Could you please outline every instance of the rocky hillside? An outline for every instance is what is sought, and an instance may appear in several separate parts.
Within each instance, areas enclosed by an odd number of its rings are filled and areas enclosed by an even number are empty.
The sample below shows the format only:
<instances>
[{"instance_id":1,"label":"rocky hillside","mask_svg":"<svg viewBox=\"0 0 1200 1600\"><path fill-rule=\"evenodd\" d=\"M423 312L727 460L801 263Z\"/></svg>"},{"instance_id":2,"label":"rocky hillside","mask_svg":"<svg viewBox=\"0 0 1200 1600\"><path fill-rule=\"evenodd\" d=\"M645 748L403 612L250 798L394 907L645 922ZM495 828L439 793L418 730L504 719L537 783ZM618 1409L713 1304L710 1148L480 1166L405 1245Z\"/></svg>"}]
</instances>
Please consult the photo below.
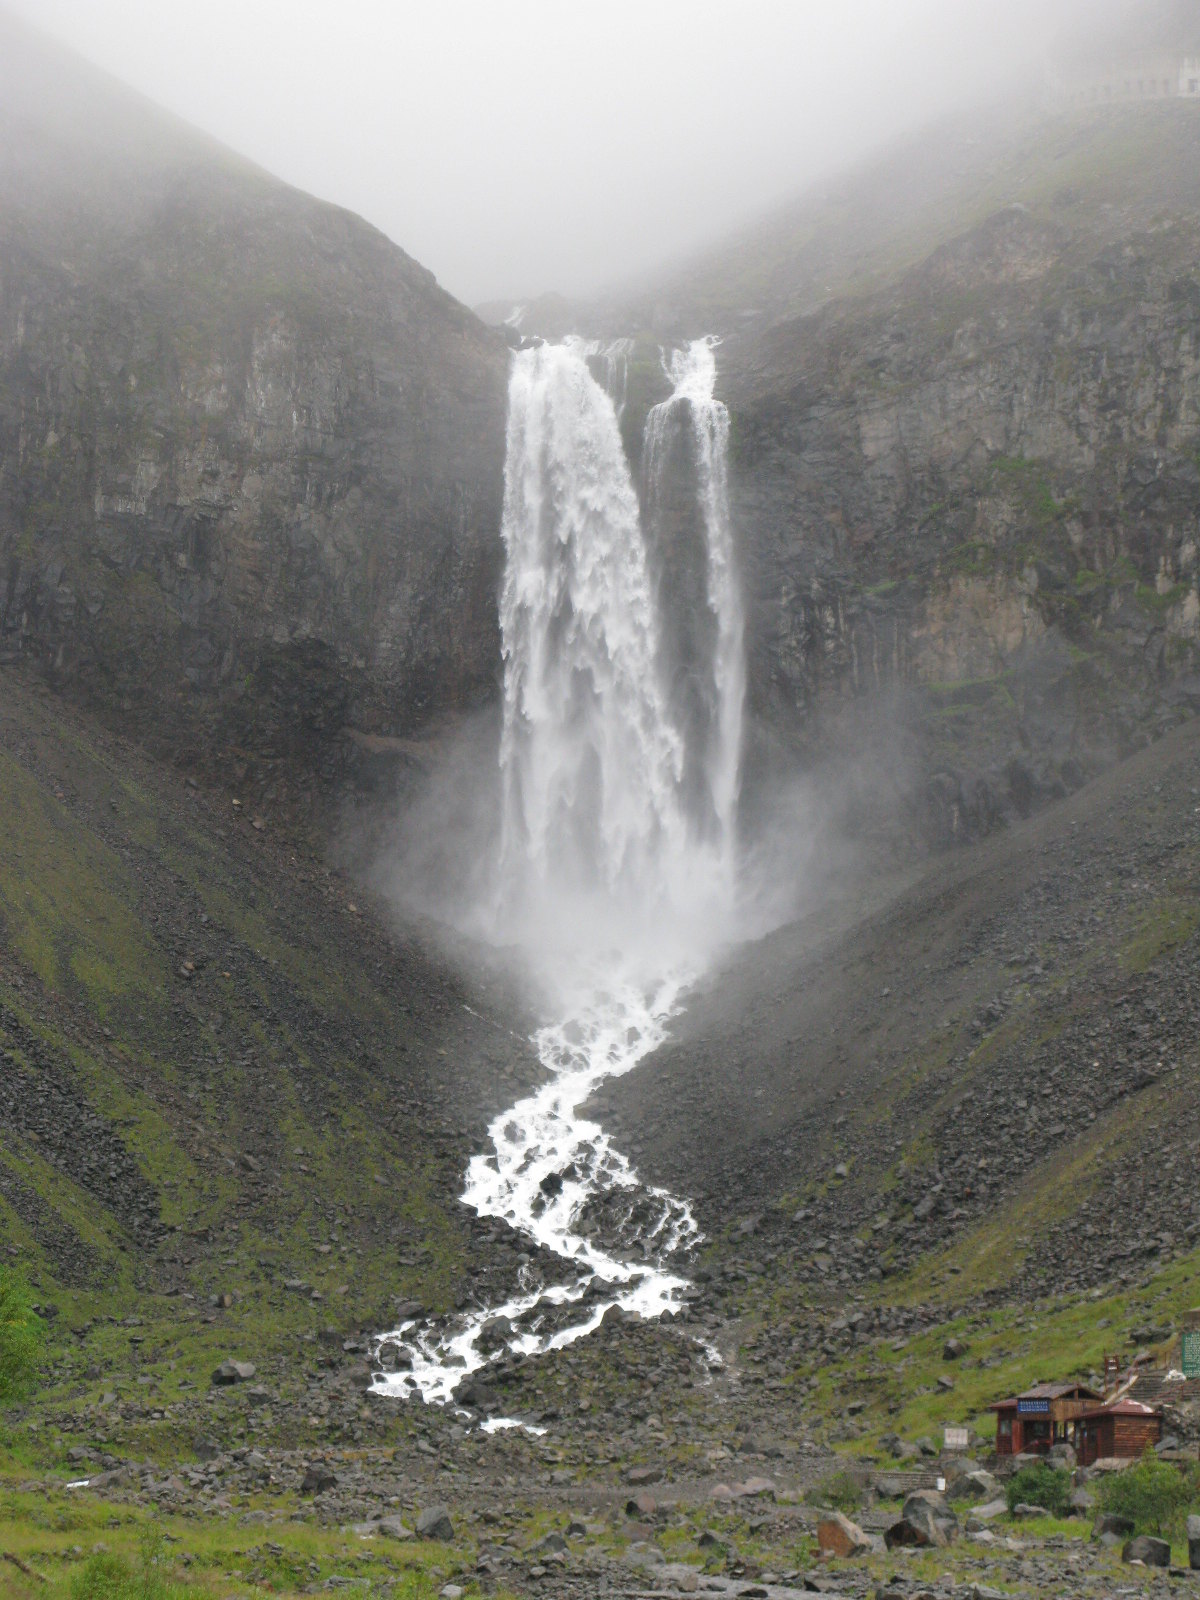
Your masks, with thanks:
<instances>
[{"instance_id":1,"label":"rocky hillside","mask_svg":"<svg viewBox=\"0 0 1200 1600\"><path fill-rule=\"evenodd\" d=\"M596 1336L540 1359L509 1357L461 1391L468 1414L366 1398L368 1337L415 1303L439 1312L511 1289L551 1265L503 1226L475 1220L453 1197L485 1119L531 1080L525 1021L476 961L469 986L379 924L375 907L239 795L201 788L97 727L16 668L0 669L0 793L9 839L0 859L0 1246L28 1277L48 1322L46 1370L34 1399L0 1416L0 1536L25 1565L6 1593L24 1596L72 1575L95 1543L131 1552L146 1520L162 1522L198 1593L308 1592L349 1575L389 1582L399 1561L421 1600L473 1576L503 1594L626 1595L651 1561L655 1593L695 1593L699 1571L730 1586L790 1572L789 1600L814 1564L815 1502L852 1486L879 1530L897 1514L873 1502L916 1486L895 1464L928 1453L944 1422L988 1432L987 1404L1038 1376L1093 1372L1109 1352L1169 1345L1179 1312L1200 1294L1200 1126L1196 1105L1200 722L1176 730L1065 802L975 848L921 863L901 885L841 876L837 903L737 954L690 1002L668 1047L603 1094L604 1119L644 1173L692 1196L706 1235L683 1314L655 1324L609 1316ZM1021 1526L1014 1549L964 1546L950 1560L959 1580L1021 1581L1020 1593L1072 1594L1060 1534ZM874 1595L886 1574L885 1557L838 1574L841 1593ZM465 1430L482 1414L532 1418L543 1432ZM450 1507L451 1532L410 1539L436 1506Z\"/></svg>"},{"instance_id":2,"label":"rocky hillside","mask_svg":"<svg viewBox=\"0 0 1200 1600\"><path fill-rule=\"evenodd\" d=\"M1062 1371L1089 1376L1109 1349L1131 1358L1139 1346L1167 1341L1200 1287L1200 1130L1195 1089L1200 1063L1193 999L1200 970L1200 724L1193 719L1056 806L972 848L931 860L905 880L887 882L843 864L834 894L799 921L736 953L693 996L671 1042L629 1076L605 1086L595 1107L652 1180L688 1189L711 1240L705 1310L737 1320L745 1382L832 1439L867 1446L969 1418L983 1435L1002 1370L1019 1383ZM940 1360L947 1333L970 1339L973 1354L951 1375Z\"/></svg>"},{"instance_id":3,"label":"rocky hillside","mask_svg":"<svg viewBox=\"0 0 1200 1600\"><path fill-rule=\"evenodd\" d=\"M28 662L175 754L224 752L326 768L346 727L387 735L409 730L438 709L489 695L498 657L496 613L506 360L504 343L439 288L430 274L360 219L294 191L139 99L8 18L0 18L0 654Z\"/></svg>"},{"instance_id":4,"label":"rocky hillside","mask_svg":"<svg viewBox=\"0 0 1200 1600\"><path fill-rule=\"evenodd\" d=\"M196 1363L253 1344L259 1362L333 1319L345 1331L390 1323L397 1299L452 1305L471 1257L471 1227L455 1199L463 1166L488 1117L538 1070L520 1040L496 1022L478 962L469 997L445 965L389 934L357 891L235 794L209 792L100 729L13 668L0 668L0 799L7 837L0 865L0 1241L22 1264L43 1304L71 1321L137 1316L145 1327L173 1323ZM502 1243L482 1275L517 1267ZM149 1420L135 1407L126 1423Z\"/></svg>"}]
</instances>

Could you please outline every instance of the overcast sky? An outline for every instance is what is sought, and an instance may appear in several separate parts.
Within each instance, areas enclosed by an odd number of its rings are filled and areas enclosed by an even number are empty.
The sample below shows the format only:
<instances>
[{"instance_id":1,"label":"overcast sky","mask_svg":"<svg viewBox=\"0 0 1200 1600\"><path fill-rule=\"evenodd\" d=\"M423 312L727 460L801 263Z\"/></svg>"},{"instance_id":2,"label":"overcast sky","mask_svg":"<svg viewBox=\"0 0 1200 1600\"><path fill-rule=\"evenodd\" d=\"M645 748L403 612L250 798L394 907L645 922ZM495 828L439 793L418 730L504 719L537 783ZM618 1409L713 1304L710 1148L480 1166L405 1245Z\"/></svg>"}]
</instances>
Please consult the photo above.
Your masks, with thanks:
<instances>
[{"instance_id":1,"label":"overcast sky","mask_svg":"<svg viewBox=\"0 0 1200 1600\"><path fill-rule=\"evenodd\" d=\"M419 0L7 0L8 4L150 96L293 183L362 213L436 273L445 287L469 302L557 289L581 293L632 276L714 238L814 179L854 161L896 131L957 105L991 95L1039 62L1052 26L1084 0Z\"/></svg>"}]
</instances>

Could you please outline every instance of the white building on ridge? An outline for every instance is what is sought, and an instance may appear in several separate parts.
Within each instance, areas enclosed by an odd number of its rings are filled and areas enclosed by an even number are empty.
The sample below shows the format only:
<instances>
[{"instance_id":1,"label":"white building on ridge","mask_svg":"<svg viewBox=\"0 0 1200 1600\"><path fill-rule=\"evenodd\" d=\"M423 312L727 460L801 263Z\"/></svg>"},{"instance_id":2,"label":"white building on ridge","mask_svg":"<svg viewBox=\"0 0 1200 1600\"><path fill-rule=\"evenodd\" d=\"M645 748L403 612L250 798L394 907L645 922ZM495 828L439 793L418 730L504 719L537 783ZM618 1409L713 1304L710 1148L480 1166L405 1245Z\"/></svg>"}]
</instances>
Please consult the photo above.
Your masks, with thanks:
<instances>
[{"instance_id":1,"label":"white building on ridge","mask_svg":"<svg viewBox=\"0 0 1200 1600\"><path fill-rule=\"evenodd\" d=\"M1200 56L1155 53L1143 55L1131 54L1079 68L1060 69L1053 74L1055 97L1070 104L1081 106L1187 99L1200 101Z\"/></svg>"}]
</instances>

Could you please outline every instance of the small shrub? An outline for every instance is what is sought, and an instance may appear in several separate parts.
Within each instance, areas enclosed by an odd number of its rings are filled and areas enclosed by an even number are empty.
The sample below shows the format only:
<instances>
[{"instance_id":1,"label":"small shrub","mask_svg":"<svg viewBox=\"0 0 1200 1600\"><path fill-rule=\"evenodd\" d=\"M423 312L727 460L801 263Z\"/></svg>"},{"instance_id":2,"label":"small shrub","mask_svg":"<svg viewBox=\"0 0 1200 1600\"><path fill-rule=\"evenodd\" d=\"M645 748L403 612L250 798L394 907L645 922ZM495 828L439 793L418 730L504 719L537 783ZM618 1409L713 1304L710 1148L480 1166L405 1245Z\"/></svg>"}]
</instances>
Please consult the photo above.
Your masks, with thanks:
<instances>
[{"instance_id":1,"label":"small shrub","mask_svg":"<svg viewBox=\"0 0 1200 1600\"><path fill-rule=\"evenodd\" d=\"M156 1569L160 1556L161 1537L153 1533L142 1539L140 1562L136 1568L128 1561L114 1553L96 1553L72 1573L69 1582L70 1600L194 1600L196 1591L188 1585L165 1577Z\"/></svg>"},{"instance_id":2,"label":"small shrub","mask_svg":"<svg viewBox=\"0 0 1200 1600\"><path fill-rule=\"evenodd\" d=\"M136 1593L133 1574L125 1561L114 1554L100 1553L92 1556L71 1575L69 1589L71 1600L125 1600Z\"/></svg>"},{"instance_id":3,"label":"small shrub","mask_svg":"<svg viewBox=\"0 0 1200 1600\"><path fill-rule=\"evenodd\" d=\"M860 1508L862 1500L862 1486L853 1473L840 1469L828 1475L815 1487L814 1498L816 1503L849 1515Z\"/></svg>"},{"instance_id":4,"label":"small shrub","mask_svg":"<svg viewBox=\"0 0 1200 1600\"><path fill-rule=\"evenodd\" d=\"M26 1286L13 1269L0 1266L0 1404L7 1404L22 1397L33 1386L42 1342L42 1323L34 1312Z\"/></svg>"},{"instance_id":5,"label":"small shrub","mask_svg":"<svg viewBox=\"0 0 1200 1600\"><path fill-rule=\"evenodd\" d=\"M1066 1515L1070 1506L1071 1478L1069 1472L1055 1468L1044 1462L1038 1462L1021 1467L1008 1481L1005 1492L1009 1512L1013 1512L1018 1504L1040 1506L1053 1516L1061 1517Z\"/></svg>"},{"instance_id":6,"label":"small shrub","mask_svg":"<svg viewBox=\"0 0 1200 1600\"><path fill-rule=\"evenodd\" d=\"M1172 1465L1158 1460L1150 1449L1133 1467L1105 1478L1099 1489L1099 1504L1102 1510L1127 1517L1133 1522L1136 1533L1167 1537L1181 1532L1186 1511L1195 1494L1195 1484Z\"/></svg>"}]
</instances>

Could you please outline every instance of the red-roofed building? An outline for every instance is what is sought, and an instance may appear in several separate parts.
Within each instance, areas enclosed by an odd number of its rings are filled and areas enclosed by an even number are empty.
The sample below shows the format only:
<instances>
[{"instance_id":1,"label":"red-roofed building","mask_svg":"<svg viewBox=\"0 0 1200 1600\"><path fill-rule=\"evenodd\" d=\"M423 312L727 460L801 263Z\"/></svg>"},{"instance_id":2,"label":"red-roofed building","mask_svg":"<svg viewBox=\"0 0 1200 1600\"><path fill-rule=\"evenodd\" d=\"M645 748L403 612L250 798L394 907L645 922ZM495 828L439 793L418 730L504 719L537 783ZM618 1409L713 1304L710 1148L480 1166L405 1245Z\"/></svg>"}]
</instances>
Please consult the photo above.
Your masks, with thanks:
<instances>
[{"instance_id":1,"label":"red-roofed building","mask_svg":"<svg viewBox=\"0 0 1200 1600\"><path fill-rule=\"evenodd\" d=\"M1081 1466L1090 1466L1100 1459L1138 1458L1148 1448L1158 1443L1162 1436L1162 1418L1160 1413L1144 1403L1126 1398L1084 1412L1075 1425L1077 1458Z\"/></svg>"},{"instance_id":2,"label":"red-roofed building","mask_svg":"<svg viewBox=\"0 0 1200 1600\"><path fill-rule=\"evenodd\" d=\"M1103 1397L1089 1386L1077 1383L1039 1384L990 1408L997 1413L996 1454L1046 1453L1057 1442L1074 1442L1075 1425L1079 1417L1103 1404Z\"/></svg>"}]
</instances>

